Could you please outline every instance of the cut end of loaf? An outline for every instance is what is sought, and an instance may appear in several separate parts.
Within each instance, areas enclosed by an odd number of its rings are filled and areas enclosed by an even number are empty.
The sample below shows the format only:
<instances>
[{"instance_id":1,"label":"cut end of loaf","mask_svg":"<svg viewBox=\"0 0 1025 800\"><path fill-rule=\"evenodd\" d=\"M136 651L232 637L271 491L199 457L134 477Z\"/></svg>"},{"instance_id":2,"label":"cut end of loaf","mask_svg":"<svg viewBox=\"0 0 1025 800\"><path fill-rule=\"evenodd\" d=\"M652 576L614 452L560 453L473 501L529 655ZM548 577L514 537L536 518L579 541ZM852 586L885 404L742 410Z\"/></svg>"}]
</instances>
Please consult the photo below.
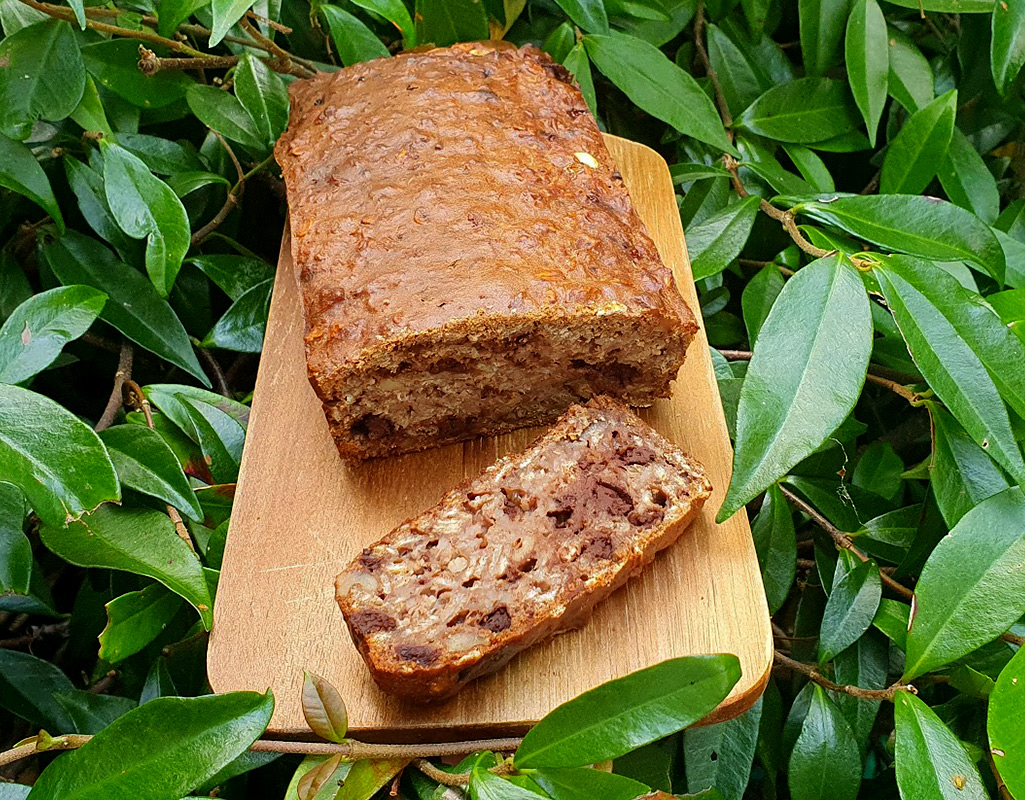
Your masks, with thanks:
<instances>
[{"instance_id":1,"label":"cut end of loaf","mask_svg":"<svg viewBox=\"0 0 1025 800\"><path fill-rule=\"evenodd\" d=\"M329 372L311 368L312 380L323 403L333 437L343 457L354 460L404 453L553 421L571 405L601 394L611 396L634 406L649 406L655 398L669 396L670 385L681 365L697 325L667 321L660 311L653 309L648 313L628 315L614 311L576 316L534 314L496 320L478 317L460 321L435 332L408 337L361 354L359 358Z\"/></svg>"},{"instance_id":2,"label":"cut end of loaf","mask_svg":"<svg viewBox=\"0 0 1025 800\"><path fill-rule=\"evenodd\" d=\"M476 478L449 493L435 508L400 526L381 541L367 549L336 579L337 598L353 639L378 685L388 693L422 702L450 697L469 681L499 668L518 652L557 633L583 626L595 604L635 575L678 536L702 506L711 489L702 468L621 405L599 397L586 406L574 406L556 426L523 454L503 459Z\"/></svg>"}]
</instances>

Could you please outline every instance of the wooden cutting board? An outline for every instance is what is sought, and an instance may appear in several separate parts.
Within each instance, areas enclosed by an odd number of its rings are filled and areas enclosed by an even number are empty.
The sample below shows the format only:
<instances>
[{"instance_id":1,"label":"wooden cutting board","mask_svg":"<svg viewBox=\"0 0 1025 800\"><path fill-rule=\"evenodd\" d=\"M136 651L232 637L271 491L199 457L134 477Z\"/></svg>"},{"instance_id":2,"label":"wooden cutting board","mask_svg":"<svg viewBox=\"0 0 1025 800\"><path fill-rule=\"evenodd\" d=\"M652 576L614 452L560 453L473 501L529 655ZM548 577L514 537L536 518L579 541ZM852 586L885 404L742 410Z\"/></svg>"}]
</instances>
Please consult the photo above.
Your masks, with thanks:
<instances>
[{"instance_id":1,"label":"wooden cutting board","mask_svg":"<svg viewBox=\"0 0 1025 800\"><path fill-rule=\"evenodd\" d=\"M715 490L698 519L645 573L598 606L589 625L522 653L497 674L474 683L445 705L423 708L391 699L376 688L350 639L333 597L333 578L354 555L405 519L433 505L448 490L510 450L524 449L539 433L536 428L348 468L338 457L319 403L307 380L302 338L304 325L286 230L281 253L218 592L208 656L208 677L215 692L273 689L276 704L269 730L277 735L309 736L299 703L304 669L323 675L339 689L347 705L352 735L366 740L391 741L441 740L521 733L557 705L605 681L678 655L730 652L739 656L744 676L711 718L724 720L748 709L764 689L771 665L772 643L767 608L747 518L742 512L720 526L713 523L731 474L731 449L703 327L692 344L671 398L642 413L659 431L705 465ZM690 307L697 313L698 304L670 176L663 158L649 148L612 136L605 136L638 211Z\"/></svg>"}]
</instances>

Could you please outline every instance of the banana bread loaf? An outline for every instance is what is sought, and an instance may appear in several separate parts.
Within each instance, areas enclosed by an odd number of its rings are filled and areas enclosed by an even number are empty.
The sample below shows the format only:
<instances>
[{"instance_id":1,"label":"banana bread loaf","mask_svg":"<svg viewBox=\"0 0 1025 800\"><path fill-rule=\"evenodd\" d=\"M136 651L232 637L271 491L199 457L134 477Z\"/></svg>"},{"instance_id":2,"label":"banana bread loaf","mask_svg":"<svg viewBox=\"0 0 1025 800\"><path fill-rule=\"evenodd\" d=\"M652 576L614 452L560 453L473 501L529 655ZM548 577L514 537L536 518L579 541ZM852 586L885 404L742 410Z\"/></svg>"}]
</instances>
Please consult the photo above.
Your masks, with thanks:
<instances>
[{"instance_id":1,"label":"banana bread loaf","mask_svg":"<svg viewBox=\"0 0 1025 800\"><path fill-rule=\"evenodd\" d=\"M409 451L553 420L571 404L603 392L640 406L667 394L697 326L633 208L623 182L580 93L565 70L536 49L484 41L379 59L291 84L292 118L275 151L287 185L293 253L305 306L308 371L343 457L357 459Z\"/></svg>"},{"instance_id":2,"label":"banana bread loaf","mask_svg":"<svg viewBox=\"0 0 1025 800\"><path fill-rule=\"evenodd\" d=\"M700 509L712 489L701 467L616 401L601 397L571 409L550 431L522 454L506 457L445 496L436 507L403 524L363 552L336 578L336 596L353 640L382 691L422 702L454 695L465 683L501 667L516 653L537 642L587 623L594 605L643 569L661 549L673 543Z\"/></svg>"}]
</instances>

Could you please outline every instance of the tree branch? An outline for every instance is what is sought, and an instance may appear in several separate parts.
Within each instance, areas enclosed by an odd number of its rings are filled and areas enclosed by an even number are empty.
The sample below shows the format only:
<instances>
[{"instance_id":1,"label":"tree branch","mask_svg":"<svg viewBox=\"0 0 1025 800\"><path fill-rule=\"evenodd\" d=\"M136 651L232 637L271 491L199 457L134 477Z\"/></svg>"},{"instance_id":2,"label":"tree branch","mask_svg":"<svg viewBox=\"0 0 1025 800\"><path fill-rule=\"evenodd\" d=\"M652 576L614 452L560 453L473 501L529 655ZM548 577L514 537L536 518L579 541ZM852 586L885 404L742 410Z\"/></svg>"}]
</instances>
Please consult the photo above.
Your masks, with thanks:
<instances>
[{"instance_id":1,"label":"tree branch","mask_svg":"<svg viewBox=\"0 0 1025 800\"><path fill-rule=\"evenodd\" d=\"M97 433L110 427L123 403L122 387L125 381L131 378L134 351L131 343L127 339L122 342L119 357L118 367L115 375L113 387L106 406L94 429Z\"/></svg>"},{"instance_id":2,"label":"tree branch","mask_svg":"<svg viewBox=\"0 0 1025 800\"><path fill-rule=\"evenodd\" d=\"M792 659L778 651L774 651L774 658L776 665L805 676L817 684L828 690L861 699L893 702L894 698L898 692L918 693L912 684L895 683L886 689L877 690L865 689L855 686L838 684L822 675L816 667Z\"/></svg>"},{"instance_id":3,"label":"tree branch","mask_svg":"<svg viewBox=\"0 0 1025 800\"><path fill-rule=\"evenodd\" d=\"M163 70L193 70L229 68L238 63L238 56L208 56L188 58L162 58L158 56L144 45L139 45L140 58L138 65L140 71L147 76L151 76Z\"/></svg>"}]
</instances>

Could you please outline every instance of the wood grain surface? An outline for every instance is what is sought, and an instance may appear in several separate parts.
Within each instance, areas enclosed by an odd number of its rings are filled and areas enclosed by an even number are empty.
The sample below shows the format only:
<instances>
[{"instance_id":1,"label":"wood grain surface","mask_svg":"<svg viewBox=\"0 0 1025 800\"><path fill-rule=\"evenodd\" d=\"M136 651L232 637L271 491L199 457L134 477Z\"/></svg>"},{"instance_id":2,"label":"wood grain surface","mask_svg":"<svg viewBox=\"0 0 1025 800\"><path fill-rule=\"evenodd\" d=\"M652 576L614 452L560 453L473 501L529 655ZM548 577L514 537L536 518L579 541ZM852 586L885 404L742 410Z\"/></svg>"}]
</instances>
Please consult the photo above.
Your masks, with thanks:
<instances>
[{"instance_id":1,"label":"wood grain surface","mask_svg":"<svg viewBox=\"0 0 1025 800\"><path fill-rule=\"evenodd\" d=\"M722 526L713 523L730 475L731 450L703 328L693 342L671 398L642 413L659 431L705 465L715 490L699 518L649 569L598 607L589 625L522 653L498 673L474 683L445 705L422 707L391 699L376 688L348 635L332 594L335 574L367 544L383 536L401 521L433 505L445 492L510 450L523 449L539 433L537 428L347 468L337 455L321 407L306 378L301 306L285 233L221 576L208 657L208 677L215 692L272 689L277 700L269 730L277 735L308 736L299 699L304 669L323 675L339 689L349 709L350 729L358 739L398 741L438 740L520 733L559 704L603 682L674 656L730 651L739 656L744 676L708 721L729 718L747 709L763 691L771 667L772 642L766 603L746 515L742 511ZM622 172L636 208L694 312L698 305L669 173L662 157L647 147L608 135L606 141Z\"/></svg>"}]
</instances>

